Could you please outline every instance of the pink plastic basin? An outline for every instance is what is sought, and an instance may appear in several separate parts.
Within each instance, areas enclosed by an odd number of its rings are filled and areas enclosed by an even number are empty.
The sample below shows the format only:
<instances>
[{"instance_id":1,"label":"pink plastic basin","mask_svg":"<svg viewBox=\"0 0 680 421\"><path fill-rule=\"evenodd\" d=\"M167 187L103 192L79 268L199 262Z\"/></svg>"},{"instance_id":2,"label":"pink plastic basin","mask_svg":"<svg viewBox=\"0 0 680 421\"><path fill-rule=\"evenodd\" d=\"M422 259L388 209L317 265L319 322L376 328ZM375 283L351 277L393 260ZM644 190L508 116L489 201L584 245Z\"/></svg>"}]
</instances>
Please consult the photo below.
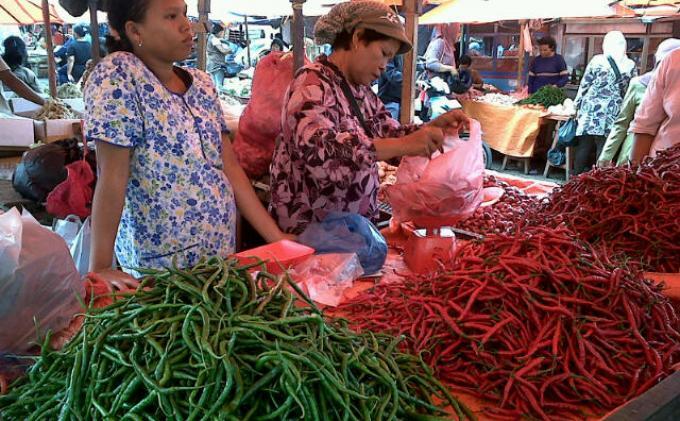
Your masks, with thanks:
<instances>
[{"instance_id":1,"label":"pink plastic basin","mask_svg":"<svg viewBox=\"0 0 680 421\"><path fill-rule=\"evenodd\" d=\"M315 253L314 249L299 243L288 240L281 240L276 242L248 250L240 252L234 255L242 265L247 265L263 261L266 263L267 271L273 274L278 274L304 260Z\"/></svg>"}]
</instances>

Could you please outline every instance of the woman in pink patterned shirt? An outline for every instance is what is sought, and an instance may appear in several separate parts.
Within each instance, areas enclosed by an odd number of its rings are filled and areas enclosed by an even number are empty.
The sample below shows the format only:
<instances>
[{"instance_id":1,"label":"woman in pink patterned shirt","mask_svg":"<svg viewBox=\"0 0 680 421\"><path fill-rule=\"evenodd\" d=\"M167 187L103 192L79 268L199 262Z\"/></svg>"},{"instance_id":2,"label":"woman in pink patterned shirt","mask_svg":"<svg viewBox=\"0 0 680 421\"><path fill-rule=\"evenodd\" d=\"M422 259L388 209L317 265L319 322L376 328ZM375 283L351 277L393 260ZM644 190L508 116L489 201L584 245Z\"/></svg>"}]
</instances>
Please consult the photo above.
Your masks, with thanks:
<instances>
[{"instance_id":1,"label":"woman in pink patterned shirt","mask_svg":"<svg viewBox=\"0 0 680 421\"><path fill-rule=\"evenodd\" d=\"M282 114L282 133L278 138L271 168L271 213L283 231L299 235L310 222L322 220L329 212L338 211L356 213L373 220L378 216L377 195L379 184L377 161L409 156L429 156L442 145L445 130L458 130L468 119L461 111L450 112L424 126L403 126L393 119L370 87L371 82L377 79L394 56L412 49L398 16L387 6L375 1L356 1L339 4L319 20L315 28L316 43L333 45L333 52L300 70L290 85Z\"/></svg>"},{"instance_id":2,"label":"woman in pink patterned shirt","mask_svg":"<svg viewBox=\"0 0 680 421\"><path fill-rule=\"evenodd\" d=\"M675 50L663 59L650 83L640 106L630 127L630 132L636 134L630 159L635 164L648 155L654 157L658 151L670 148L680 142L680 50Z\"/></svg>"}]
</instances>

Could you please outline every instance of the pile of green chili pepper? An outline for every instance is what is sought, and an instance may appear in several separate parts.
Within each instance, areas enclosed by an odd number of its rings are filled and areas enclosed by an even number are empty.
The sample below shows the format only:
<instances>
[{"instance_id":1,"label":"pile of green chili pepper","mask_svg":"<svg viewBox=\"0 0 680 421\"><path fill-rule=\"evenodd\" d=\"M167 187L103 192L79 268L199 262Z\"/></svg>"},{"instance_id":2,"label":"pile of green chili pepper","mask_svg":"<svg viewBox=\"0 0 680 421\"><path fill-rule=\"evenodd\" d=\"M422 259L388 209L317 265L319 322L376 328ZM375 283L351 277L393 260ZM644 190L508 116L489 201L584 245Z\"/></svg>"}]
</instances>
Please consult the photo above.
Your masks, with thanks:
<instances>
[{"instance_id":1,"label":"pile of green chili pepper","mask_svg":"<svg viewBox=\"0 0 680 421\"><path fill-rule=\"evenodd\" d=\"M562 104L567 97L563 89L553 86L547 85L542 87L529 97L517 102L518 105L541 105L547 108L553 106Z\"/></svg>"},{"instance_id":2,"label":"pile of green chili pepper","mask_svg":"<svg viewBox=\"0 0 680 421\"><path fill-rule=\"evenodd\" d=\"M458 418L473 417L432 375L430 368L420 358L399 352L400 338L372 333L359 334L347 328L346 321L326 321L316 307L297 289L308 305L302 307L288 287L298 288L285 276L277 278L263 271L255 277L232 261L211 258L186 271L175 269L150 272L137 290L102 309L88 309L80 333L60 351L50 350L46 344L25 377L11 386L9 394L0 397L0 419L182 419L223 419L227 420L268 419L343 420L428 419L428 415L446 415L432 400L454 408Z\"/></svg>"}]
</instances>

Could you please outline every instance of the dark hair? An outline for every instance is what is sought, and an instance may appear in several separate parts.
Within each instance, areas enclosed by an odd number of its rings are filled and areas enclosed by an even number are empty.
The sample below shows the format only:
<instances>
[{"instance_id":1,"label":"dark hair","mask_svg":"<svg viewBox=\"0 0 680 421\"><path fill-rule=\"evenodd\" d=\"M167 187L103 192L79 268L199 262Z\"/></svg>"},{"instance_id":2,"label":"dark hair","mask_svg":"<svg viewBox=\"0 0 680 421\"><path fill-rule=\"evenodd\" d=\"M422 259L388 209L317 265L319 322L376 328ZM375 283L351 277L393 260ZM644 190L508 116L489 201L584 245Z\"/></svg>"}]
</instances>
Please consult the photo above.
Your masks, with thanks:
<instances>
[{"instance_id":1,"label":"dark hair","mask_svg":"<svg viewBox=\"0 0 680 421\"><path fill-rule=\"evenodd\" d=\"M129 21L140 23L144 21L151 0L117 0L108 2L108 11L107 15L109 26L117 32L120 37L119 41L111 35L106 35L106 49L111 53L120 51L129 52L133 52L133 47L132 43L127 37L125 30L125 24Z\"/></svg>"},{"instance_id":2,"label":"dark hair","mask_svg":"<svg viewBox=\"0 0 680 421\"><path fill-rule=\"evenodd\" d=\"M351 45L352 39L354 32L349 32L343 29L336 37L332 45L332 50L351 50ZM383 34L370 29L364 29L363 34L358 38L367 45L373 42L386 40L393 39L392 37Z\"/></svg>"},{"instance_id":3,"label":"dark hair","mask_svg":"<svg viewBox=\"0 0 680 421\"><path fill-rule=\"evenodd\" d=\"M211 33L211 34L216 35L217 35L224 30L225 30L225 28L221 23L217 22L212 22Z\"/></svg>"},{"instance_id":4,"label":"dark hair","mask_svg":"<svg viewBox=\"0 0 680 421\"><path fill-rule=\"evenodd\" d=\"M546 36L542 38L541 38L537 41L538 45L546 45L553 51L557 50L556 49L556 43L555 39L550 36Z\"/></svg>"},{"instance_id":5,"label":"dark hair","mask_svg":"<svg viewBox=\"0 0 680 421\"><path fill-rule=\"evenodd\" d=\"M12 71L25 64L28 56L26 46L23 40L17 36L9 36L3 41L4 53L2 57Z\"/></svg>"},{"instance_id":6,"label":"dark hair","mask_svg":"<svg viewBox=\"0 0 680 421\"><path fill-rule=\"evenodd\" d=\"M461 65L465 65L469 66L472 64L472 60L470 56L468 55L463 55L460 57L459 64Z\"/></svg>"},{"instance_id":7,"label":"dark hair","mask_svg":"<svg viewBox=\"0 0 680 421\"><path fill-rule=\"evenodd\" d=\"M79 37L80 38L85 37L87 34L89 30L88 26L80 24L78 24L73 27L73 33Z\"/></svg>"}]
</instances>

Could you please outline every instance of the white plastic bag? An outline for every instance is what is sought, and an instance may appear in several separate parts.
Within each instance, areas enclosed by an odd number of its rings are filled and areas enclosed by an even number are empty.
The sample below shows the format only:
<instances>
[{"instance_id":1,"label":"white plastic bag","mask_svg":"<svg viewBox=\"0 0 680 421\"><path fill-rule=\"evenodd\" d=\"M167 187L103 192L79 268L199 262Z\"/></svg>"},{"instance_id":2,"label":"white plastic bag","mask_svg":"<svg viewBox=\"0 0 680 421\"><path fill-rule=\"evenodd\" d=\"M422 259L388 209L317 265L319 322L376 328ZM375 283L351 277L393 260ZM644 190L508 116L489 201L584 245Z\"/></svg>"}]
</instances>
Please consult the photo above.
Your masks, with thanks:
<instances>
[{"instance_id":1,"label":"white plastic bag","mask_svg":"<svg viewBox=\"0 0 680 421\"><path fill-rule=\"evenodd\" d=\"M77 269L81 275L86 275L89 271L90 250L91 232L91 222L89 216L83 223L81 228L73 242L70 246L70 252Z\"/></svg>"},{"instance_id":2,"label":"white plastic bag","mask_svg":"<svg viewBox=\"0 0 680 421\"><path fill-rule=\"evenodd\" d=\"M60 235L66 242L67 246L70 248L78 235L80 231L83 224L78 216L74 215L69 215L64 219L55 219L52 226L52 230L56 233Z\"/></svg>"},{"instance_id":3,"label":"white plastic bag","mask_svg":"<svg viewBox=\"0 0 680 421\"><path fill-rule=\"evenodd\" d=\"M74 265L64 239L57 234L42 226L27 212L20 214L15 208L0 216L0 354L24 353L41 340L48 330L57 332L67 327L72 317L83 310L77 297L84 296L84 285Z\"/></svg>"},{"instance_id":4,"label":"white plastic bag","mask_svg":"<svg viewBox=\"0 0 680 421\"><path fill-rule=\"evenodd\" d=\"M356 254L340 253L338 254L321 254L312 256L294 267L290 272L291 277L302 286L313 301L330 306L336 306L340 304L344 291L352 286L355 279L362 275L364 271Z\"/></svg>"}]
</instances>

